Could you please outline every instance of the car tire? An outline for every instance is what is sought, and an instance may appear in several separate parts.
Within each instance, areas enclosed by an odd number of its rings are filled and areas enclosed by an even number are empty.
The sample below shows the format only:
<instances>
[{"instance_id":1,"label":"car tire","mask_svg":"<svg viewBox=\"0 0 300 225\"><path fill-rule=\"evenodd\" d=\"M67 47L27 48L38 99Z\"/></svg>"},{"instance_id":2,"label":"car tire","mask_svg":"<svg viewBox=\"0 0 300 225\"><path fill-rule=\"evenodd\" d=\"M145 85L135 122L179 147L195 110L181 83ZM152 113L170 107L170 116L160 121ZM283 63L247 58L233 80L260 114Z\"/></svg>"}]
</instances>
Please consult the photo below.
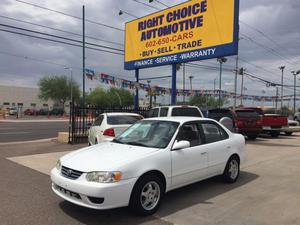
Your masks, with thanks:
<instances>
[{"instance_id":1,"label":"car tire","mask_svg":"<svg viewBox=\"0 0 300 225\"><path fill-rule=\"evenodd\" d=\"M293 132L286 132L284 133L288 136L291 136Z\"/></svg>"},{"instance_id":2,"label":"car tire","mask_svg":"<svg viewBox=\"0 0 300 225\"><path fill-rule=\"evenodd\" d=\"M95 145L98 144L98 140L96 138L94 142Z\"/></svg>"},{"instance_id":3,"label":"car tire","mask_svg":"<svg viewBox=\"0 0 300 225\"><path fill-rule=\"evenodd\" d=\"M270 133L271 137L276 138L281 134L278 132L272 132Z\"/></svg>"},{"instance_id":4,"label":"car tire","mask_svg":"<svg viewBox=\"0 0 300 225\"><path fill-rule=\"evenodd\" d=\"M257 137L257 135L249 135L247 136L248 140L255 140Z\"/></svg>"},{"instance_id":5,"label":"car tire","mask_svg":"<svg viewBox=\"0 0 300 225\"><path fill-rule=\"evenodd\" d=\"M163 184L160 178L154 175L147 175L145 176L140 178L135 185L132 191L131 198L130 197L129 207L132 212L138 215L143 216L151 215L155 213L158 209L164 192Z\"/></svg>"},{"instance_id":6,"label":"car tire","mask_svg":"<svg viewBox=\"0 0 300 225\"><path fill-rule=\"evenodd\" d=\"M227 183L234 183L238 179L240 171L240 162L238 157L236 156L231 156L226 165L225 169L223 173L223 180Z\"/></svg>"}]
</instances>

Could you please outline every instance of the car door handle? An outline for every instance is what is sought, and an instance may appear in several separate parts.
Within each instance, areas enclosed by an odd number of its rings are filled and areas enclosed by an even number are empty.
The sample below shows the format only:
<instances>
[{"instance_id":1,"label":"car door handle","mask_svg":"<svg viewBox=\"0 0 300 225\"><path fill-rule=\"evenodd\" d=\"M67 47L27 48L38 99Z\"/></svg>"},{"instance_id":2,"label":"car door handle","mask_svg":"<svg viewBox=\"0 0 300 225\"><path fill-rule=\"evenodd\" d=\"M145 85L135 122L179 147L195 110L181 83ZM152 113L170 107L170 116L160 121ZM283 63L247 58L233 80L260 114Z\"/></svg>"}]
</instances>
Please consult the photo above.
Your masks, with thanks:
<instances>
[{"instance_id":1,"label":"car door handle","mask_svg":"<svg viewBox=\"0 0 300 225\"><path fill-rule=\"evenodd\" d=\"M227 146L227 149L230 149L231 147L232 146Z\"/></svg>"},{"instance_id":2,"label":"car door handle","mask_svg":"<svg viewBox=\"0 0 300 225\"><path fill-rule=\"evenodd\" d=\"M202 152L201 155L203 155L207 154L207 152Z\"/></svg>"}]
</instances>

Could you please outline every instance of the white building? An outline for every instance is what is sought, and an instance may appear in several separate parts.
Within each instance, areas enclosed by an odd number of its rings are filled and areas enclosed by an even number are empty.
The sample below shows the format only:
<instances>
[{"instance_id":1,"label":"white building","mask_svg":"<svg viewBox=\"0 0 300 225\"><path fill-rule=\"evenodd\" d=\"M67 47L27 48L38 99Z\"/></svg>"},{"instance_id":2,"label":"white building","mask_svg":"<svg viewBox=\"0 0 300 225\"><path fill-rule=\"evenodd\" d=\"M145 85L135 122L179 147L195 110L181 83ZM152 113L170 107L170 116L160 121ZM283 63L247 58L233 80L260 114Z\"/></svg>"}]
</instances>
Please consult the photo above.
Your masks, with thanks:
<instances>
[{"instance_id":1,"label":"white building","mask_svg":"<svg viewBox=\"0 0 300 225\"><path fill-rule=\"evenodd\" d=\"M38 98L39 90L38 88L22 87L10 86L6 86L0 85L0 108L17 107L22 108L22 110L31 109L52 109L53 105L53 102L49 100L50 101L42 101Z\"/></svg>"}]
</instances>

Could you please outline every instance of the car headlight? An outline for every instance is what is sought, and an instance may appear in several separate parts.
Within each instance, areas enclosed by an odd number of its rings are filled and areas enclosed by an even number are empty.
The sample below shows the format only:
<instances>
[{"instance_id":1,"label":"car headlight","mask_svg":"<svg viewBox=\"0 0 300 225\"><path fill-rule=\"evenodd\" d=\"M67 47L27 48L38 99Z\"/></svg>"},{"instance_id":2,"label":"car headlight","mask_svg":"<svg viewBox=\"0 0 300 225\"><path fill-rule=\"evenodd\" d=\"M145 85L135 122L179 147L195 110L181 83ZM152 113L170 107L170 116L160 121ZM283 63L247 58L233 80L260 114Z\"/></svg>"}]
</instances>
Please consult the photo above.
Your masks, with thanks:
<instances>
[{"instance_id":1,"label":"car headlight","mask_svg":"<svg viewBox=\"0 0 300 225\"><path fill-rule=\"evenodd\" d=\"M56 164L56 169L60 171L61 167L61 161L59 159Z\"/></svg>"},{"instance_id":2,"label":"car headlight","mask_svg":"<svg viewBox=\"0 0 300 225\"><path fill-rule=\"evenodd\" d=\"M122 174L121 172L106 172L97 171L93 172L90 172L86 174L86 180L90 182L106 183L110 183L117 182L121 180Z\"/></svg>"}]
</instances>

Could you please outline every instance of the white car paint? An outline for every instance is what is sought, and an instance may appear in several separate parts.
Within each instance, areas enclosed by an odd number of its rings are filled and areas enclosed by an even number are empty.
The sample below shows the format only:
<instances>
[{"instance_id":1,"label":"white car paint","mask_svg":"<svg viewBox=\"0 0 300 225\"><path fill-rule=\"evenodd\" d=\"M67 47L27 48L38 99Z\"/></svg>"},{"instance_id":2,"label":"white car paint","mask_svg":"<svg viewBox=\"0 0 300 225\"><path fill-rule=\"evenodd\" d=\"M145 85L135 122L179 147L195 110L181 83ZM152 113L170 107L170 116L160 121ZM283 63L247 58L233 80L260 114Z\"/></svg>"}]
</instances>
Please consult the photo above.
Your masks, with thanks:
<instances>
[{"instance_id":1,"label":"white car paint","mask_svg":"<svg viewBox=\"0 0 300 225\"><path fill-rule=\"evenodd\" d=\"M166 182L166 192L182 186L202 180L217 175L222 174L229 158L234 154L238 155L242 163L245 158L245 140L242 135L232 133L218 122L210 119L191 117L172 117L168 118L155 118L147 119L140 121L168 121L180 123L178 128L165 148L153 148L129 145L110 142L102 143L73 152L63 156L60 160L62 166L83 172L81 176L75 180L70 179L62 175L60 171L55 167L51 172L52 188L55 193L66 200L85 207L97 209L108 209L118 207L128 206L131 194L134 186L139 178L144 174L150 171L158 171L163 174ZM223 128L228 139L208 144L203 144L196 146L178 150L171 150L174 144L179 130L182 125L192 121L197 121L201 123L211 123L216 124ZM122 172L122 177L119 182L111 183L99 183L86 181L86 173L95 171L118 171ZM88 196L104 198L103 204L94 204L88 198ZM59 190L58 186L80 195L81 199L73 197L63 191Z\"/></svg>"},{"instance_id":2,"label":"white car paint","mask_svg":"<svg viewBox=\"0 0 300 225\"><path fill-rule=\"evenodd\" d=\"M117 136L120 134L130 126L133 124L117 124L113 125L109 124L107 118L110 116L135 116L143 118L141 115L134 113L104 113L98 116L95 121L89 129L88 132L88 143L89 145L93 145L99 143L113 140L114 136L110 136L104 135L104 131L108 129L114 129L115 136ZM102 117L103 118L101 124L97 124L98 120Z\"/></svg>"}]
</instances>

